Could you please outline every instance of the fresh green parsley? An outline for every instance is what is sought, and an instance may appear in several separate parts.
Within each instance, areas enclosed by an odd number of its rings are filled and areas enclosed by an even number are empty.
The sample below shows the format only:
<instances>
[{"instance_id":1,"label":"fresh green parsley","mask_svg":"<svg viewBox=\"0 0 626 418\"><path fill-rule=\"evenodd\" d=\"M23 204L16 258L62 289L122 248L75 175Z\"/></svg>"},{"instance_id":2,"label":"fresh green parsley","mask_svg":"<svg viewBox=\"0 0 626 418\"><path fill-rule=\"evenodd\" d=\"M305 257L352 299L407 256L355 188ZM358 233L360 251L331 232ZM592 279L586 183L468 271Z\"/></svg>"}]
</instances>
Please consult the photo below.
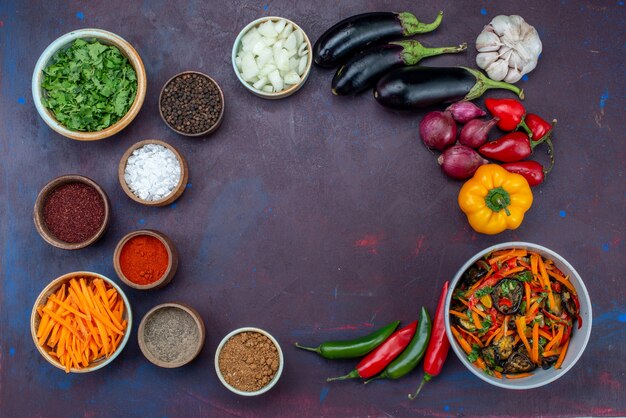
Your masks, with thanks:
<instances>
[{"instance_id":1,"label":"fresh green parsley","mask_svg":"<svg viewBox=\"0 0 626 418\"><path fill-rule=\"evenodd\" d=\"M94 42L76 39L70 47L57 53L53 59L53 63L43 71L42 87L44 92L43 104L53 112L57 120L70 130L93 132L102 130L114 124L126 114L135 99L137 88L137 77L133 68L117 47Z\"/></svg>"},{"instance_id":2,"label":"fresh green parsley","mask_svg":"<svg viewBox=\"0 0 626 418\"><path fill-rule=\"evenodd\" d=\"M472 363L474 362L479 358L480 354L479 352L480 348L477 344L474 344L472 347L472 351L467 355L467 359Z\"/></svg>"},{"instance_id":3,"label":"fresh green parsley","mask_svg":"<svg viewBox=\"0 0 626 418\"><path fill-rule=\"evenodd\" d=\"M493 289L491 286L485 286L485 287L478 289L474 294L474 295L476 298L480 298L486 295L488 295L492 293Z\"/></svg>"}]
</instances>

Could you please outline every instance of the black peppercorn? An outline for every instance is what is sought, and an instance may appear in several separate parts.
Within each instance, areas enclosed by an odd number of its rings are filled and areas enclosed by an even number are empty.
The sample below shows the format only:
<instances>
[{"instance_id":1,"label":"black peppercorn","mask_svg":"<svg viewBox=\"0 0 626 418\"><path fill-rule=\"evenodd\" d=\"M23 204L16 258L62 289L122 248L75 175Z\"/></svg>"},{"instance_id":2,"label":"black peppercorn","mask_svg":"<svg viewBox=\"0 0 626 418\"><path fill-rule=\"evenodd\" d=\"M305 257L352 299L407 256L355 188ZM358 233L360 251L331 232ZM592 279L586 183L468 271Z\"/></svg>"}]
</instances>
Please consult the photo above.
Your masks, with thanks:
<instances>
[{"instance_id":1,"label":"black peppercorn","mask_svg":"<svg viewBox=\"0 0 626 418\"><path fill-rule=\"evenodd\" d=\"M192 73L180 75L172 79L163 90L160 103L161 112L166 122L175 129L186 134L199 134L208 130L216 124L221 113L223 105L218 87L212 80L201 74Z\"/></svg>"}]
</instances>

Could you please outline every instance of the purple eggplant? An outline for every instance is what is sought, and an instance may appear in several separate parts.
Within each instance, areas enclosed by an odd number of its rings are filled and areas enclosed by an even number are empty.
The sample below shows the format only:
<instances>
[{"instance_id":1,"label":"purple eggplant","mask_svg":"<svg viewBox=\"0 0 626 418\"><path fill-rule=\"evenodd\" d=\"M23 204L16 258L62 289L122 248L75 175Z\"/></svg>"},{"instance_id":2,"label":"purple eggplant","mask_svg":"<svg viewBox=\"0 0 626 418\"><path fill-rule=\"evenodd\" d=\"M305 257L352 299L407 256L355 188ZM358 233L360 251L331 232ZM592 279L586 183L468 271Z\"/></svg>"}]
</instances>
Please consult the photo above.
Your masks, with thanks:
<instances>
[{"instance_id":1,"label":"purple eggplant","mask_svg":"<svg viewBox=\"0 0 626 418\"><path fill-rule=\"evenodd\" d=\"M455 47L449 47L429 48L425 47L419 42L415 40L405 40L372 47L354 56L338 69L332 81L332 92L336 95L350 95L359 93L370 88L386 73L395 68L417 64L420 60L426 57L449 53L458 53L463 51L468 47L465 43Z\"/></svg>"},{"instance_id":2,"label":"purple eggplant","mask_svg":"<svg viewBox=\"0 0 626 418\"><path fill-rule=\"evenodd\" d=\"M406 12L397 13L389 12L376 12L356 15L343 20L339 22L323 33L315 43L313 49L314 60L317 65L326 68L336 67L347 59L353 54L375 43L386 41L394 38L405 37L432 31L438 27L442 20L443 12L439 12L434 22L430 23L421 23L412 13Z\"/></svg>"},{"instance_id":3,"label":"purple eggplant","mask_svg":"<svg viewBox=\"0 0 626 418\"><path fill-rule=\"evenodd\" d=\"M447 67L439 68L433 67L413 66L395 69L388 73L379 80L374 90L374 96L381 105L396 110L408 110L417 109L437 104L465 100L472 100L481 96L486 90L497 88L512 90L522 99L524 98L523 90L511 84L499 81L493 81L479 71L464 67Z\"/></svg>"}]
</instances>

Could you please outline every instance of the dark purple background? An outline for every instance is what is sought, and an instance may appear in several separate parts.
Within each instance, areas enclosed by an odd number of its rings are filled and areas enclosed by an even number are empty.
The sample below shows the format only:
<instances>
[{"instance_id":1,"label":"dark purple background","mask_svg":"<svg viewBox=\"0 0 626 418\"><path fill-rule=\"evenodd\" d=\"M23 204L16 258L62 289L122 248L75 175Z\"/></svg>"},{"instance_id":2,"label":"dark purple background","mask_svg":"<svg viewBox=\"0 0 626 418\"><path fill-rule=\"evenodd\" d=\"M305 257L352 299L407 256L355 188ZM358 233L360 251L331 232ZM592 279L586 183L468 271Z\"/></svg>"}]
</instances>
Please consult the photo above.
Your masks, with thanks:
<instances>
[{"instance_id":1,"label":"dark purple background","mask_svg":"<svg viewBox=\"0 0 626 418\"><path fill-rule=\"evenodd\" d=\"M2 155L0 182L0 416L114 416L301 415L450 416L494 414L546 415L626 415L624 249L624 94L623 1L497 1L382 2L294 1L173 2L161 0L88 2L3 0L0 4L0 148ZM377 105L369 93L357 98L336 98L330 93L331 72L314 68L303 90L288 99L267 102L250 94L238 83L231 65L231 48L238 31L252 20L265 15L281 15L299 23L313 41L334 22L357 13L379 10L411 11L427 22L441 9L446 13L440 29L419 38L432 47L469 42L467 54L429 59L427 65L473 65L475 37L495 15L519 13L538 29L545 49L538 66L520 85L526 90L528 110L559 121L555 137L557 166L544 185L534 189L535 201L521 228L492 237L474 234L455 202L461 183L447 179L438 168L435 156L422 146L416 129L422 114L395 114ZM494 243L521 239L547 246L565 256L583 276L594 306L593 336L581 361L559 381L540 389L518 392L491 387L470 374L451 352L442 374L431 382L414 403L405 398L421 378L421 366L409 378L363 386L356 382L325 383L325 377L345 374L356 362L331 362L291 347L293 342L311 343L361 335L394 320L412 321L423 304L433 313L440 287L474 253ZM32 344L28 318L37 294L53 278L74 270L92 270L116 279L111 260L116 242L129 231L151 227L170 235L180 251L180 269L170 286L150 294L125 288L135 315L132 337L122 354L108 368L88 375L67 375L46 363ZM96 143L81 143L58 136L38 117L31 98L30 80L35 62L47 45L63 33L88 26L116 32L136 47L145 64L149 81L147 99L137 119L119 135ZM94 178L108 192L114 215L106 237L88 249L68 253L50 246L37 235L31 217L36 194L52 177L75 172ZM287 360L281 381L268 395L250 400L229 393L218 381L212 364L216 346L226 333L240 326L261 326L281 342ZM147 208L130 201L117 182L117 165L124 151L135 142L152 137L175 145L190 162L190 185L179 201L166 208ZM202 354L191 365L175 370L158 369L142 357L135 337L139 320L153 305L168 301L184 301L202 312L208 335ZM225 122L213 136L200 141L173 134L158 117L157 100L162 83L181 70L200 70L214 77L225 91ZM490 96L512 97L508 92L492 92Z\"/></svg>"}]
</instances>

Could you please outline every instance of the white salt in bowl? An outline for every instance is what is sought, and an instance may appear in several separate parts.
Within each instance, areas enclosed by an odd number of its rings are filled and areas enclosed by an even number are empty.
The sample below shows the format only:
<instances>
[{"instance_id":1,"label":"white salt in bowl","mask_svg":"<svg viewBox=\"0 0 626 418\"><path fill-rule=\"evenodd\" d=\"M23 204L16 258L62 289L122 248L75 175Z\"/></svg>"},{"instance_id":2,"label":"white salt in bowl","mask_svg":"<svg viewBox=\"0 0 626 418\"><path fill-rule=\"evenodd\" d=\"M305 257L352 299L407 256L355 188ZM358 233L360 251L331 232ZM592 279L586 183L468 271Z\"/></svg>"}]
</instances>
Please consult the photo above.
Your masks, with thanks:
<instances>
[{"instance_id":1,"label":"white salt in bowl","mask_svg":"<svg viewBox=\"0 0 626 418\"><path fill-rule=\"evenodd\" d=\"M118 179L121 186L125 193L133 200L147 206L164 206L172 203L180 197L186 188L188 180L189 172L188 166L186 161L180 152L170 144L159 140L149 139L137 143L133 145L125 152L120 161L118 168ZM170 194L159 200L151 201L142 199L133 192L128 185L124 177L126 167L128 159L134 151L148 144L155 144L163 146L172 151L179 161L181 169L181 175L179 181Z\"/></svg>"},{"instance_id":2,"label":"white salt in bowl","mask_svg":"<svg viewBox=\"0 0 626 418\"><path fill-rule=\"evenodd\" d=\"M281 376L284 365L284 356L278 341L270 334L266 331L255 327L243 327L234 330L225 336L220 343L216 351L214 361L216 373L222 384L230 391L238 395L251 397L261 395L267 392L276 385ZM271 381L267 385L256 391L243 391L236 388L229 384L225 379L221 371L219 364L219 358L224 345L234 336L244 332L253 332L261 334L267 337L275 346L279 357L279 367Z\"/></svg>"},{"instance_id":3,"label":"white salt in bowl","mask_svg":"<svg viewBox=\"0 0 626 418\"><path fill-rule=\"evenodd\" d=\"M244 87L252 93L262 98L269 99L281 99L292 95L302 87L306 81L310 73L313 59L312 46L308 37L304 31L297 24L290 20L285 18L274 16L270 16L257 19L251 22L240 32L235 40L232 51L232 63L235 74ZM251 29L269 21L275 22L282 19L289 24L293 25L294 29L302 32L304 40L306 44L308 61L300 82L290 87L279 92L270 93L257 89L251 84L243 78L238 68L236 60L238 53L242 46L242 39Z\"/></svg>"}]
</instances>

